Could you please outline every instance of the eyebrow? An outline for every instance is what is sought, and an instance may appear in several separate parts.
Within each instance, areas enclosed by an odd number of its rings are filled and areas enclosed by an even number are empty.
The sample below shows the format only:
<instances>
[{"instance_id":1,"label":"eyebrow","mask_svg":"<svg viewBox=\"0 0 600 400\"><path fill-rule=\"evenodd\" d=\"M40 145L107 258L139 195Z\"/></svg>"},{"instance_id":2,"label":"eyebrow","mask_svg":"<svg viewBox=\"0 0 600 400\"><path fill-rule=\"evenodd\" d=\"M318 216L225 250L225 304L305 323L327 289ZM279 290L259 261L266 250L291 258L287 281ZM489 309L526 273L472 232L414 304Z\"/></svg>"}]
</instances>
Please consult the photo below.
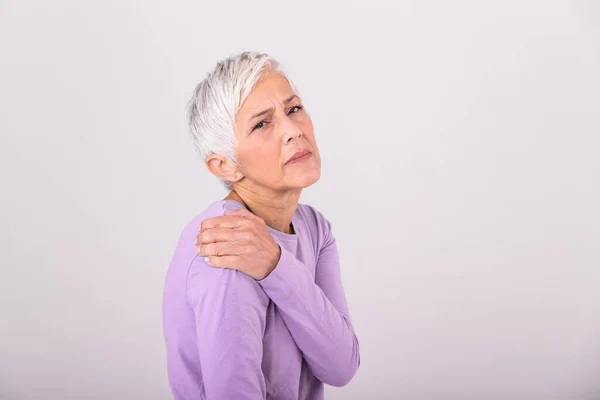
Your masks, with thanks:
<instances>
[{"instance_id":1,"label":"eyebrow","mask_svg":"<svg viewBox=\"0 0 600 400\"><path fill-rule=\"evenodd\" d=\"M265 110L264 110L253 115L249 118L249 122L250 121L256 118L265 114L266 114L274 108L269 108ZM296 97L300 98L295 94L294 94L288 98L284 100L284 104L287 104Z\"/></svg>"}]
</instances>

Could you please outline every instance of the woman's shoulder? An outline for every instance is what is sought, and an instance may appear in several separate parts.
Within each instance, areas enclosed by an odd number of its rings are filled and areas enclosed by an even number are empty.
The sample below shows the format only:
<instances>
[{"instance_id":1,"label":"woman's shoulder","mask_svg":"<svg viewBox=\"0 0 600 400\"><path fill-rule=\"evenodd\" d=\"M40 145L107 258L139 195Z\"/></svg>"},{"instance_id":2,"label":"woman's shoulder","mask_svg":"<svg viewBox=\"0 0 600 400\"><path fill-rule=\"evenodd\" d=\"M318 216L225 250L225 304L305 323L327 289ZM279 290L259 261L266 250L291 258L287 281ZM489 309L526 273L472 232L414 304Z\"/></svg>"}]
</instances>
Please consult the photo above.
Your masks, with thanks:
<instances>
[{"instance_id":1,"label":"woman's shoulder","mask_svg":"<svg viewBox=\"0 0 600 400\"><path fill-rule=\"evenodd\" d=\"M303 203L298 203L298 209L303 219L308 226L310 232L317 235L318 238L323 238L328 235L332 228L329 219L325 217L323 213L315 206Z\"/></svg>"},{"instance_id":2,"label":"woman's shoulder","mask_svg":"<svg viewBox=\"0 0 600 400\"><path fill-rule=\"evenodd\" d=\"M223 204L223 200L217 200L210 203L184 223L183 227L180 231L179 235L172 259L171 263L171 267L175 267L179 266L186 267L197 254L197 248L195 244L201 225L202 221L214 217L224 215Z\"/></svg>"},{"instance_id":3,"label":"woman's shoulder","mask_svg":"<svg viewBox=\"0 0 600 400\"><path fill-rule=\"evenodd\" d=\"M303 203L298 203L298 208L303 215L309 217L313 219L315 223L322 223L328 220L321 211L315 206L309 204Z\"/></svg>"},{"instance_id":4,"label":"woman's shoulder","mask_svg":"<svg viewBox=\"0 0 600 400\"><path fill-rule=\"evenodd\" d=\"M202 222L203 221L210 218L224 215L223 200L215 200L210 203L206 206L200 211L196 213L193 217L186 222L181 232L181 237L188 236L197 236Z\"/></svg>"}]
</instances>

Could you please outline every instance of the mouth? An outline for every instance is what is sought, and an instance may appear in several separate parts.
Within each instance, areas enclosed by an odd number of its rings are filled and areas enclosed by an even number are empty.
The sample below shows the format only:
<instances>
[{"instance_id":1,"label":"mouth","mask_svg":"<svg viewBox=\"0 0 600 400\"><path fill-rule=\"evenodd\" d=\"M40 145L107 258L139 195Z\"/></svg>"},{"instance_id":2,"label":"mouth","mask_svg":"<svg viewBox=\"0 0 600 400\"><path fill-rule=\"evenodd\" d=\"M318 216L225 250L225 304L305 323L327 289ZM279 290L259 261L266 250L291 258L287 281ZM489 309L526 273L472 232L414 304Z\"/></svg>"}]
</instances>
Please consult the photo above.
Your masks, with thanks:
<instances>
[{"instance_id":1,"label":"mouth","mask_svg":"<svg viewBox=\"0 0 600 400\"><path fill-rule=\"evenodd\" d=\"M295 163L302 162L309 159L312 155L311 151L306 150L295 153L285 164L286 165L287 165Z\"/></svg>"}]
</instances>

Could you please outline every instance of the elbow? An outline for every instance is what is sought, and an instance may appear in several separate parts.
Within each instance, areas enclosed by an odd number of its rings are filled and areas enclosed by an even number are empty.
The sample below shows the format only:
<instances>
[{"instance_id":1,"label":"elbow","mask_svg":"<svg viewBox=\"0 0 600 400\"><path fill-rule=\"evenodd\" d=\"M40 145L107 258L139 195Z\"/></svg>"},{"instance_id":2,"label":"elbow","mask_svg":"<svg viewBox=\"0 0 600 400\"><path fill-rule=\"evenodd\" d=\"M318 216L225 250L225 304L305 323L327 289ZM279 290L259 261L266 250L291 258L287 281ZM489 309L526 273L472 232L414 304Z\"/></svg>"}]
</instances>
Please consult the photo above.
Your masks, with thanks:
<instances>
[{"instance_id":1,"label":"elbow","mask_svg":"<svg viewBox=\"0 0 600 400\"><path fill-rule=\"evenodd\" d=\"M360 356L357 351L355 357L349 362L345 365L340 367L335 374L331 374L325 382L326 383L331 386L337 387L341 387L345 386L352 380L359 368L360 364Z\"/></svg>"}]
</instances>

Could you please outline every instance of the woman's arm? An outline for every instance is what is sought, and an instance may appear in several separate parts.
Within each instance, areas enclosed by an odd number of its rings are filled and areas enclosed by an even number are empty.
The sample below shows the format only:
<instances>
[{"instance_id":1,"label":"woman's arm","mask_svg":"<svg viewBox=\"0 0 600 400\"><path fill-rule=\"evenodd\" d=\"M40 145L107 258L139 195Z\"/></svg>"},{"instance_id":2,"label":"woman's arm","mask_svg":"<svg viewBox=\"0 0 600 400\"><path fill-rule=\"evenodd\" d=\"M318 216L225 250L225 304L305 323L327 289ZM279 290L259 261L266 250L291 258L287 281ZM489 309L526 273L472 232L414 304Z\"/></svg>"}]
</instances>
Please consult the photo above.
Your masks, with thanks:
<instances>
[{"instance_id":1,"label":"woman's arm","mask_svg":"<svg viewBox=\"0 0 600 400\"><path fill-rule=\"evenodd\" d=\"M187 297L195 315L198 349L203 381L207 400L230 399L266 399L265 379L261 369L266 312L269 300L263 290L254 279L236 270L230 269L212 268L206 264L203 257L196 256L191 264L187 280Z\"/></svg>"},{"instance_id":2,"label":"woman's arm","mask_svg":"<svg viewBox=\"0 0 600 400\"><path fill-rule=\"evenodd\" d=\"M319 253L316 265L316 275L314 280L308 268L281 245L281 257L275 269L264 279L257 281L279 309L287 327L315 376L324 383L334 386L344 386L351 380L360 365L359 344L350 319L347 303L342 285L337 245L329 221L321 217L325 230L324 242Z\"/></svg>"}]
</instances>

